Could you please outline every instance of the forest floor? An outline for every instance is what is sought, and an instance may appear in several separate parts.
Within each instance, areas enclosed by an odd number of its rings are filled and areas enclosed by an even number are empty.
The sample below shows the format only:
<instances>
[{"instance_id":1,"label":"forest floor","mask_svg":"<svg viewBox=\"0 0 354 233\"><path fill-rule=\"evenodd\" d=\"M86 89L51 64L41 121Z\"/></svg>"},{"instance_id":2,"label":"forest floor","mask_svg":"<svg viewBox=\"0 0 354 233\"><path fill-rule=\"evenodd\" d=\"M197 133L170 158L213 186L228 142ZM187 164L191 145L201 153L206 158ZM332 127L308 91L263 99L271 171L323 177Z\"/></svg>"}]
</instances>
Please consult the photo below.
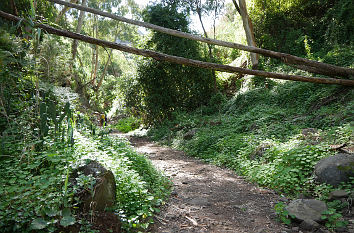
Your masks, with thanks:
<instances>
[{"instance_id":1,"label":"forest floor","mask_svg":"<svg viewBox=\"0 0 354 233\"><path fill-rule=\"evenodd\" d=\"M161 208L161 212L155 217L155 224L150 228L151 232L214 232L263 233L290 232L287 228L276 220L276 216L274 212L274 205L283 199L273 191L261 188L248 182L242 177L238 176L232 171L211 165L187 156L183 152L160 146L143 137L134 137L132 136L128 138L138 152L147 154L156 168L160 169L173 183L173 189L172 194L166 204Z\"/></svg>"}]
</instances>

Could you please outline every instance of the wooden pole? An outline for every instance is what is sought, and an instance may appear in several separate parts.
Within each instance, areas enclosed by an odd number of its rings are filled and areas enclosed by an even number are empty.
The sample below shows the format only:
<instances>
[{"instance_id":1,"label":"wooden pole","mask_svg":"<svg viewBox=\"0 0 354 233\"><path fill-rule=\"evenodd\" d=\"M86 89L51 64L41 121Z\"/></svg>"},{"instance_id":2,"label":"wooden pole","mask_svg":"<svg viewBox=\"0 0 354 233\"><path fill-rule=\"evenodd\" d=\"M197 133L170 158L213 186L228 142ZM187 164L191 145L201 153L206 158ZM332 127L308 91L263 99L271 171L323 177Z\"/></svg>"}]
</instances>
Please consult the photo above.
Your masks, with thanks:
<instances>
[{"instance_id":1,"label":"wooden pole","mask_svg":"<svg viewBox=\"0 0 354 233\"><path fill-rule=\"evenodd\" d=\"M315 83L328 84L335 84L347 86L354 86L354 80L342 79L326 78L308 77L296 75L289 75L269 72L256 70L252 70L243 68L230 66L207 62L169 55L161 53L148 50L143 50L117 43L102 40L79 34L64 30L57 29L47 25L38 23L34 25L40 28L51 34L62 36L70 38L105 47L107 47L125 52L152 58L159 61L164 61L184 65L227 72L232 73L240 73L260 76L277 79L298 81ZM20 18L2 11L0 11L0 17L13 21L17 22L24 19Z\"/></svg>"},{"instance_id":2,"label":"wooden pole","mask_svg":"<svg viewBox=\"0 0 354 233\"><path fill-rule=\"evenodd\" d=\"M59 4L96 14L116 20L127 23L147 28L167 34L179 37L190 39L220 46L238 49L255 53L261 54L265 56L279 59L285 63L291 65L296 65L302 69L320 74L331 76L354 77L354 69L346 68L328 64L299 57L288 54L273 51L245 45L229 42L222 41L190 34L171 29L166 28L152 24L130 19L124 18L124 17L112 14L88 7L84 7L80 5L74 4L60 0L48 0L48 1Z\"/></svg>"}]
</instances>

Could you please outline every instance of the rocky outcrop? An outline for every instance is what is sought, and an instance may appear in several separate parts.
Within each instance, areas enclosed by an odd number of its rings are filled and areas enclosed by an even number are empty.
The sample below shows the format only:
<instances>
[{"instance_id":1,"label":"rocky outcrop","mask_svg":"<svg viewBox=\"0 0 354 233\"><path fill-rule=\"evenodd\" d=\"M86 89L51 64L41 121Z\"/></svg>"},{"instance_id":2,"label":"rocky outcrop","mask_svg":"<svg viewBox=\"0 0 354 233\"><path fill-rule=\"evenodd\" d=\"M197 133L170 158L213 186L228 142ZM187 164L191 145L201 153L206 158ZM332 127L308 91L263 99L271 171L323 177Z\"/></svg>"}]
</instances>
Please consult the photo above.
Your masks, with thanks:
<instances>
[{"instance_id":1,"label":"rocky outcrop","mask_svg":"<svg viewBox=\"0 0 354 233\"><path fill-rule=\"evenodd\" d=\"M354 177L354 154L349 154L341 153L336 155L324 158L319 161L315 166L314 173L317 181L321 183L326 183L332 185L336 187L342 182L346 182L350 180L350 177Z\"/></svg>"},{"instance_id":2,"label":"rocky outcrop","mask_svg":"<svg viewBox=\"0 0 354 233\"><path fill-rule=\"evenodd\" d=\"M314 199L297 199L290 202L286 209L290 215L293 215L296 219L300 221L311 220L317 222L321 221L321 216L324 211L327 211L327 207L325 203L321 201Z\"/></svg>"},{"instance_id":3,"label":"rocky outcrop","mask_svg":"<svg viewBox=\"0 0 354 233\"><path fill-rule=\"evenodd\" d=\"M91 160L89 163L76 169L73 171L70 179L70 183L79 187L77 194L76 194L79 198L84 210L92 210L103 211L107 207L111 207L115 203L116 193L116 186L115 179L113 173L105 168L100 164L96 161ZM86 187L82 184L81 179L87 179L88 177L92 177L92 179Z\"/></svg>"}]
</instances>

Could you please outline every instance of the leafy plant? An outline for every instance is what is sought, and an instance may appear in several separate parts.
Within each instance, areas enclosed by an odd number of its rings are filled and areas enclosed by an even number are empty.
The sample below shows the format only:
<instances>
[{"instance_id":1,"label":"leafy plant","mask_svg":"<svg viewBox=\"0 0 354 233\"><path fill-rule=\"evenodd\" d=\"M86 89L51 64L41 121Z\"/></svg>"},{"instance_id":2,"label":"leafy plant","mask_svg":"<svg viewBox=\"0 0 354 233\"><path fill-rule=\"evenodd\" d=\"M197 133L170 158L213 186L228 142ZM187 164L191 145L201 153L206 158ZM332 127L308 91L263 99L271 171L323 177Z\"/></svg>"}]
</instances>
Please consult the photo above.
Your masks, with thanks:
<instances>
[{"instance_id":1,"label":"leafy plant","mask_svg":"<svg viewBox=\"0 0 354 233\"><path fill-rule=\"evenodd\" d=\"M113 127L124 133L135 130L135 129L139 128L139 127L141 123L137 118L133 117L127 117L129 118L125 118L118 121L118 123L113 126L111 127Z\"/></svg>"},{"instance_id":2,"label":"leafy plant","mask_svg":"<svg viewBox=\"0 0 354 233\"><path fill-rule=\"evenodd\" d=\"M141 87L135 91L141 92L141 102L138 106L134 105L126 106L130 109L135 110L141 110L137 113L143 118L144 123L151 125L160 123L165 119L171 119L173 112L177 110L185 111L189 111L207 103L213 92L213 86L215 78L211 71L168 63L160 62L148 59L141 59L138 65L137 79L138 87ZM203 60L198 43L195 41L173 37L159 32L154 32L146 43L144 47L172 55L176 55L188 58ZM170 4L166 5L160 4L150 5L144 12L143 15L145 21L184 32L189 32L188 21L186 17L183 13L178 11L176 4Z\"/></svg>"},{"instance_id":3,"label":"leafy plant","mask_svg":"<svg viewBox=\"0 0 354 233\"><path fill-rule=\"evenodd\" d=\"M338 212L335 208L328 208L328 210L324 212L321 218L326 221L325 226L330 229L334 230L337 228L346 227L344 226L348 225L348 221L343 220L342 215L342 214Z\"/></svg>"},{"instance_id":4,"label":"leafy plant","mask_svg":"<svg viewBox=\"0 0 354 233\"><path fill-rule=\"evenodd\" d=\"M274 207L276 213L280 221L281 221L287 225L290 225L291 223L291 216L285 208L287 206L282 202L278 202Z\"/></svg>"}]
</instances>

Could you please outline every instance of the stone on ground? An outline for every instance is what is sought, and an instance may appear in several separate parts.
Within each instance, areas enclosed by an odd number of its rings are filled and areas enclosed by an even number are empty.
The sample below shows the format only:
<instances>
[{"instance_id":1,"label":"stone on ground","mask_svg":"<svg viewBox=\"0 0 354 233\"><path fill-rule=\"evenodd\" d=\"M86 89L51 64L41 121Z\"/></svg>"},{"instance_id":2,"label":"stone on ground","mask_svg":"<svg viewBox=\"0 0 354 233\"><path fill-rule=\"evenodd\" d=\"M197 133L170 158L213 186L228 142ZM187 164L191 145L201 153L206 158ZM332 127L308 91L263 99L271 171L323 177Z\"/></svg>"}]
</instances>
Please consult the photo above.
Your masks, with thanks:
<instances>
[{"instance_id":1,"label":"stone on ground","mask_svg":"<svg viewBox=\"0 0 354 233\"><path fill-rule=\"evenodd\" d=\"M342 182L348 182L350 179L350 177L354 177L354 154L349 154L341 153L336 155L328 157L322 159L315 165L315 169L314 171L317 181L321 183L326 183L332 185L336 187Z\"/></svg>"},{"instance_id":2,"label":"stone on ground","mask_svg":"<svg viewBox=\"0 0 354 233\"><path fill-rule=\"evenodd\" d=\"M327 211L327 207L325 203L321 201L314 199L297 199L290 202L286 209L289 213L291 215L295 216L296 219L302 221L306 220L310 220L318 222L321 221L321 216L324 211Z\"/></svg>"},{"instance_id":3,"label":"stone on ground","mask_svg":"<svg viewBox=\"0 0 354 233\"><path fill-rule=\"evenodd\" d=\"M329 198L330 200L337 199L345 198L349 197L349 193L347 191L343 190L335 190L329 193Z\"/></svg>"},{"instance_id":4,"label":"stone on ground","mask_svg":"<svg viewBox=\"0 0 354 233\"><path fill-rule=\"evenodd\" d=\"M300 227L303 230L312 231L320 227L320 225L316 222L312 220L305 220L301 222Z\"/></svg>"},{"instance_id":5,"label":"stone on ground","mask_svg":"<svg viewBox=\"0 0 354 233\"><path fill-rule=\"evenodd\" d=\"M108 170L96 161L91 160L89 163L74 170L70 179L70 180L73 185L77 184L77 179L80 174L87 176L92 175L95 181L95 183L91 191L83 190L79 191L79 196L80 200L83 204L84 210L92 210L103 211L106 207L110 207L114 205L116 196L116 185L114 176L112 172Z\"/></svg>"}]
</instances>

